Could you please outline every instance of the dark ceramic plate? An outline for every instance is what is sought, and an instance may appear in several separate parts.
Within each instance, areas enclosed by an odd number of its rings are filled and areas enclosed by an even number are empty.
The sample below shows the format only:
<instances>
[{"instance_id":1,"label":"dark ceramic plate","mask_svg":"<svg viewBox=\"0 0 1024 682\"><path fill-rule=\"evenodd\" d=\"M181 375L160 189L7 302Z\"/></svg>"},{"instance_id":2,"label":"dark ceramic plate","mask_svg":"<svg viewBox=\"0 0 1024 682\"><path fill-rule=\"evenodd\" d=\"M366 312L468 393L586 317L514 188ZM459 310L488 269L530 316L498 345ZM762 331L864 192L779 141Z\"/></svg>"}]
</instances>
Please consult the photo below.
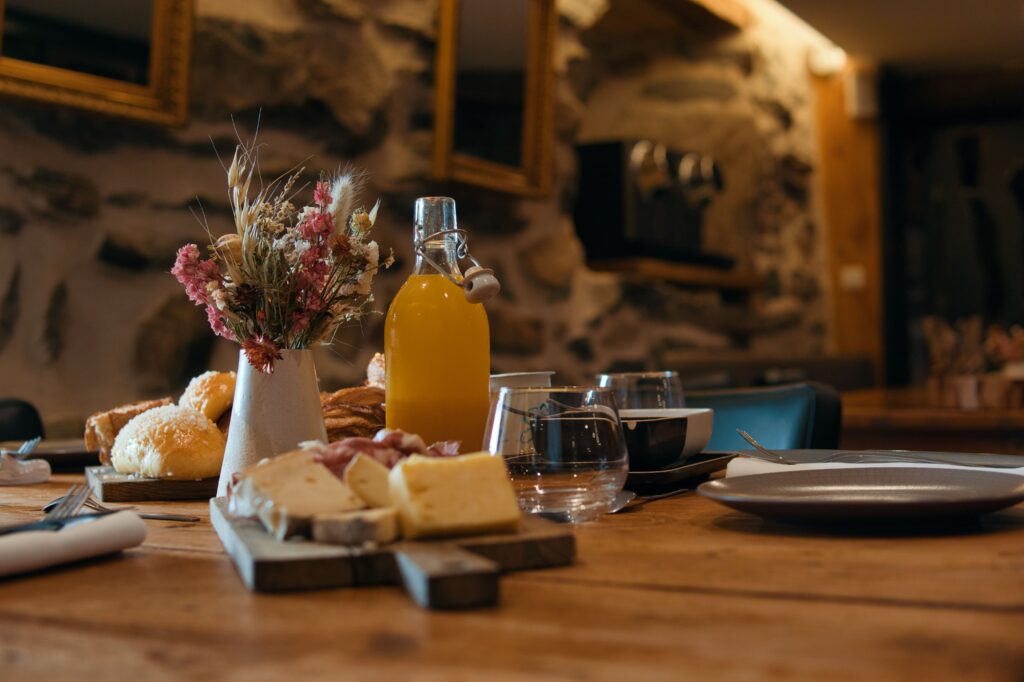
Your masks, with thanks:
<instances>
[{"instance_id":1,"label":"dark ceramic plate","mask_svg":"<svg viewBox=\"0 0 1024 682\"><path fill-rule=\"evenodd\" d=\"M698 493L734 509L773 519L804 521L845 521L943 518L976 516L1008 507L1024 500L1024 476L966 469L850 467L852 468L793 471L726 478L707 482L699 486Z\"/></svg>"},{"instance_id":2,"label":"dark ceramic plate","mask_svg":"<svg viewBox=\"0 0 1024 682\"><path fill-rule=\"evenodd\" d=\"M41 459L49 462L54 470L81 470L88 466L99 464L99 457L97 452L89 452L83 439L43 439L36 448L28 459ZM21 441L0 442L0 449L15 450L21 445Z\"/></svg>"},{"instance_id":3,"label":"dark ceramic plate","mask_svg":"<svg viewBox=\"0 0 1024 682\"><path fill-rule=\"evenodd\" d=\"M642 490L655 489L661 489L679 485L687 481L703 478L717 471L724 470L727 464L735 455L734 453L716 452L705 452L694 455L686 456L663 468L647 471L630 470L624 487L635 492Z\"/></svg>"}]
</instances>

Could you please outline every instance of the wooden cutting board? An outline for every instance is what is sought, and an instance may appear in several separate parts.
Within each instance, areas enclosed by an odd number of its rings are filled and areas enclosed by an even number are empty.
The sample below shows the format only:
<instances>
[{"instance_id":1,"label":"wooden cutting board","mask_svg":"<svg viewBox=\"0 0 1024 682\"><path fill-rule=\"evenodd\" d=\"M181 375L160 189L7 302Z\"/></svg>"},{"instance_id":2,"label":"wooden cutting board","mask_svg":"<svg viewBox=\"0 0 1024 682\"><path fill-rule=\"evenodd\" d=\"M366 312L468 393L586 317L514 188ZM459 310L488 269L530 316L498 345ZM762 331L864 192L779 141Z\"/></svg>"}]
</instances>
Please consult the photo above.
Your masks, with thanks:
<instances>
[{"instance_id":1,"label":"wooden cutting board","mask_svg":"<svg viewBox=\"0 0 1024 682\"><path fill-rule=\"evenodd\" d=\"M158 501L210 499L217 494L218 477L198 480L169 480L140 478L119 473L109 466L86 467L86 479L96 498L100 502Z\"/></svg>"},{"instance_id":2,"label":"wooden cutting board","mask_svg":"<svg viewBox=\"0 0 1024 682\"><path fill-rule=\"evenodd\" d=\"M268 534L257 520L237 517L228 514L226 497L210 499L211 522L246 585L253 591L265 592L402 583L416 603L425 608L469 608L492 605L498 602L500 572L569 565L575 557L575 539L570 527L525 514L517 533L465 537L432 541L403 541L373 549L352 548L309 541L278 541Z\"/></svg>"}]
</instances>

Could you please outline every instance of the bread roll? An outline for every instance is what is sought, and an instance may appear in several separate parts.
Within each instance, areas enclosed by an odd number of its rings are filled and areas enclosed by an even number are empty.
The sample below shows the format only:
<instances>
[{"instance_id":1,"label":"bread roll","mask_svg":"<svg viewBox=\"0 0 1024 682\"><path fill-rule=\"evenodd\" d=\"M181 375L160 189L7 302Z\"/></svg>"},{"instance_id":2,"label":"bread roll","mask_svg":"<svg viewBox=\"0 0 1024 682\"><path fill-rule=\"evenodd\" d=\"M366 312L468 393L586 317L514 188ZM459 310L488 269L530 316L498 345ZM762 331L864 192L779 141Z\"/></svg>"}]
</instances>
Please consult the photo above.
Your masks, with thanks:
<instances>
[{"instance_id":1,"label":"bread roll","mask_svg":"<svg viewBox=\"0 0 1024 682\"><path fill-rule=\"evenodd\" d=\"M233 400L236 376L235 372L223 372L209 371L193 378L179 400L179 405L192 408L202 413L212 422L217 422L231 407Z\"/></svg>"},{"instance_id":2,"label":"bread roll","mask_svg":"<svg viewBox=\"0 0 1024 682\"><path fill-rule=\"evenodd\" d=\"M146 478L156 478L176 480L195 480L213 477L219 474L225 446L225 439L214 423L201 413L189 407L169 405L150 410L133 418L118 434L111 452L112 465L119 473L136 475Z\"/></svg>"},{"instance_id":3,"label":"bread roll","mask_svg":"<svg viewBox=\"0 0 1024 682\"><path fill-rule=\"evenodd\" d=\"M321 403L329 442L348 437L371 437L385 426L385 412L383 403L385 394L383 389L367 386L360 386L341 389L333 393L321 393Z\"/></svg>"},{"instance_id":4,"label":"bread roll","mask_svg":"<svg viewBox=\"0 0 1024 682\"><path fill-rule=\"evenodd\" d=\"M376 353L368 364L366 385L384 390L386 387L386 371L385 358L382 353Z\"/></svg>"},{"instance_id":5,"label":"bread roll","mask_svg":"<svg viewBox=\"0 0 1024 682\"><path fill-rule=\"evenodd\" d=\"M173 404L173 399L168 397L157 400L147 400L119 406L108 411L93 414L86 421L84 436L86 447L90 452L99 451L101 463L110 465L110 451L118 434L130 420L142 413L160 406Z\"/></svg>"}]
</instances>

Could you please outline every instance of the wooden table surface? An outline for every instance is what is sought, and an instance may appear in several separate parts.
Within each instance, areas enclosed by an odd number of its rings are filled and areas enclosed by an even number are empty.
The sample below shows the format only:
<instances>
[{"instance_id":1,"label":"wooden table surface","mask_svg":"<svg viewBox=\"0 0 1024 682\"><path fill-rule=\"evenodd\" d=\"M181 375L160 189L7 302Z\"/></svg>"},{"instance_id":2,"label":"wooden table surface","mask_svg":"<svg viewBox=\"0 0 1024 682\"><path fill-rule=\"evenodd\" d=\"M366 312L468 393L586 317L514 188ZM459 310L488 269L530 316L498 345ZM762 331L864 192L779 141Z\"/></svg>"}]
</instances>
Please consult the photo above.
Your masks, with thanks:
<instances>
[{"instance_id":1,"label":"wooden table surface","mask_svg":"<svg viewBox=\"0 0 1024 682\"><path fill-rule=\"evenodd\" d=\"M920 387L876 388L842 393L843 420L842 447L852 449L905 449L1016 454L1024 453L1024 409L960 409L930 405L928 391Z\"/></svg>"},{"instance_id":2,"label":"wooden table surface","mask_svg":"<svg viewBox=\"0 0 1024 682\"><path fill-rule=\"evenodd\" d=\"M910 680L1024 680L1024 505L970 523L914 534L894 529L856 534L813 532L760 521L692 495L658 501L578 528L578 563L569 567L505 575L500 607L461 612L428 612L415 607L399 587L378 587L267 595L247 592L208 523L205 503L144 503L146 509L192 513L204 517L198 525L149 521L147 543L120 556L0 582L0 679L162 680L411 679L594 679L635 680L719 679ZM62 475L46 485L0 489L0 523L27 520L80 476Z\"/></svg>"},{"instance_id":3,"label":"wooden table surface","mask_svg":"<svg viewBox=\"0 0 1024 682\"><path fill-rule=\"evenodd\" d=\"M844 425L855 427L927 428L940 430L987 429L1024 431L1024 408L989 408L965 409L930 405L928 391L921 387L892 388L875 388L847 392L842 395Z\"/></svg>"}]
</instances>

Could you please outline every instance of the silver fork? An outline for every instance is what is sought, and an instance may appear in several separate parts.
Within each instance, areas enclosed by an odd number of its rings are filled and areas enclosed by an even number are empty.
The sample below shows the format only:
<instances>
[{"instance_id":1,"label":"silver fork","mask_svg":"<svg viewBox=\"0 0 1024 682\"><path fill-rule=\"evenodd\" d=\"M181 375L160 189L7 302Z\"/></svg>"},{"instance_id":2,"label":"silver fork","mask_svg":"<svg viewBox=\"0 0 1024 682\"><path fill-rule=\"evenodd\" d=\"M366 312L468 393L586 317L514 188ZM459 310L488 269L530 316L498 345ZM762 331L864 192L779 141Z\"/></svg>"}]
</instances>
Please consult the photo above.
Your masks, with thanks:
<instances>
[{"instance_id":1,"label":"silver fork","mask_svg":"<svg viewBox=\"0 0 1024 682\"><path fill-rule=\"evenodd\" d=\"M198 522L201 518L193 516L173 514L145 513L136 512L139 517L144 519L187 522ZM136 507L109 508L90 498L88 498L83 505L101 514L114 513L120 511L134 511ZM65 498L57 498L43 506L42 510L45 512L49 510L54 509L62 503Z\"/></svg>"},{"instance_id":2,"label":"silver fork","mask_svg":"<svg viewBox=\"0 0 1024 682\"><path fill-rule=\"evenodd\" d=\"M154 513L142 513L136 512L139 517L145 519L186 522L198 522L200 517L185 515ZM102 513L113 513L119 511L135 509L132 507L117 509L108 508L92 499L88 499L85 504L96 511Z\"/></svg>"},{"instance_id":3,"label":"silver fork","mask_svg":"<svg viewBox=\"0 0 1024 682\"><path fill-rule=\"evenodd\" d=\"M90 496L91 491L88 486L75 484L71 486L58 505L49 511L46 515L44 520L56 521L69 518L77 514Z\"/></svg>"},{"instance_id":4,"label":"silver fork","mask_svg":"<svg viewBox=\"0 0 1024 682\"><path fill-rule=\"evenodd\" d=\"M3 450L1 454L6 454L18 458L23 457L33 452L40 442L42 438L38 436L24 441L16 450L12 451Z\"/></svg>"},{"instance_id":5,"label":"silver fork","mask_svg":"<svg viewBox=\"0 0 1024 682\"><path fill-rule=\"evenodd\" d=\"M57 531L73 523L79 522L76 516L91 492L87 486L79 485L72 485L60 503L40 520L0 527L0 535L4 535L26 531ZM80 518L84 521L88 520L87 515Z\"/></svg>"},{"instance_id":6,"label":"silver fork","mask_svg":"<svg viewBox=\"0 0 1024 682\"><path fill-rule=\"evenodd\" d=\"M778 453L765 448L748 433L741 429L737 429L738 434L752 446L758 454L744 452L740 454L775 463L787 465L814 463L891 463L904 462L942 464L955 466L1014 469L1022 468L1019 464L987 463L969 463L953 462L948 460L900 451L884 452L836 451L824 457L813 462L805 462L789 459Z\"/></svg>"}]
</instances>

